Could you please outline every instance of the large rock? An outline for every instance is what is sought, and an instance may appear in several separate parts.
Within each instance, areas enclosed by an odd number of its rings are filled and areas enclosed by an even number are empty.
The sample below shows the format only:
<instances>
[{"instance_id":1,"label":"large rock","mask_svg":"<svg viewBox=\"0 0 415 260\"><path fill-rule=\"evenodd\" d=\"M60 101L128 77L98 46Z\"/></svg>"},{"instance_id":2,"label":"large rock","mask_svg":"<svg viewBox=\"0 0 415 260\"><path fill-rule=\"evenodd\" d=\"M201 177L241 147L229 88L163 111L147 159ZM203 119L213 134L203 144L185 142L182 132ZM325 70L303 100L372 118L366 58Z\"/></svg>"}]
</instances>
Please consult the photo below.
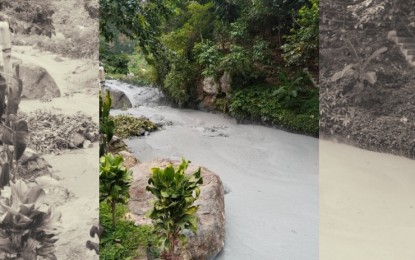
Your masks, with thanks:
<instances>
[{"instance_id":1,"label":"large rock","mask_svg":"<svg viewBox=\"0 0 415 260\"><path fill-rule=\"evenodd\" d=\"M220 86L219 85L213 77L205 77L203 81L203 91L208 94L211 95L216 95L218 94L220 90Z\"/></svg>"},{"instance_id":2,"label":"large rock","mask_svg":"<svg viewBox=\"0 0 415 260\"><path fill-rule=\"evenodd\" d=\"M220 79L220 83L221 91L227 95L229 95L231 92L231 86L232 80L230 74L228 72L224 72L224 73Z\"/></svg>"},{"instance_id":3,"label":"large rock","mask_svg":"<svg viewBox=\"0 0 415 260\"><path fill-rule=\"evenodd\" d=\"M19 175L21 178L28 179L32 179L39 176L49 175L50 176L52 174L51 169L51 165L49 165L45 159L40 156L37 152L29 148L26 148L25 151L20 159L21 169L20 167Z\"/></svg>"},{"instance_id":4,"label":"large rock","mask_svg":"<svg viewBox=\"0 0 415 260\"><path fill-rule=\"evenodd\" d=\"M22 79L23 85L22 98L33 99L39 99L43 97L47 96L51 98L60 97L61 93L60 90L52 76L50 75L46 69L42 67L35 64L29 63L21 63L20 66L20 78Z\"/></svg>"},{"instance_id":5,"label":"large rock","mask_svg":"<svg viewBox=\"0 0 415 260\"><path fill-rule=\"evenodd\" d=\"M107 89L108 91L109 89L112 101L112 105L111 108L116 109L127 109L132 107L132 103L131 102L124 92L123 92L119 90L109 88L105 88L105 92L104 92L105 94Z\"/></svg>"},{"instance_id":6,"label":"large rock","mask_svg":"<svg viewBox=\"0 0 415 260\"><path fill-rule=\"evenodd\" d=\"M202 101L198 104L198 108L203 111L212 111L216 110L216 96L215 96L208 95L204 97Z\"/></svg>"},{"instance_id":7,"label":"large rock","mask_svg":"<svg viewBox=\"0 0 415 260\"><path fill-rule=\"evenodd\" d=\"M135 166L139 161L134 155L129 152L124 150L125 151L121 151L117 153L122 156L124 160L124 166L128 168L129 169Z\"/></svg>"},{"instance_id":8,"label":"large rock","mask_svg":"<svg viewBox=\"0 0 415 260\"><path fill-rule=\"evenodd\" d=\"M225 232L224 191L223 185L219 176L205 168L202 168L203 184L201 187L201 192L200 197L196 203L200 205L197 214L199 218L198 225L198 231L196 235L190 235L188 244L186 245L187 255L191 255L191 259L214 259L224 246ZM178 166L179 161L175 161L163 159L159 159L151 162L139 164L132 168L133 172L133 182L130 188L130 197L129 208L133 217L137 224L149 224L152 222L145 215L152 207L151 201L154 200L153 195L146 190L147 182L151 174L151 168L156 167L164 167L171 163ZM191 164L188 169L188 174L196 171L198 167Z\"/></svg>"}]
</instances>

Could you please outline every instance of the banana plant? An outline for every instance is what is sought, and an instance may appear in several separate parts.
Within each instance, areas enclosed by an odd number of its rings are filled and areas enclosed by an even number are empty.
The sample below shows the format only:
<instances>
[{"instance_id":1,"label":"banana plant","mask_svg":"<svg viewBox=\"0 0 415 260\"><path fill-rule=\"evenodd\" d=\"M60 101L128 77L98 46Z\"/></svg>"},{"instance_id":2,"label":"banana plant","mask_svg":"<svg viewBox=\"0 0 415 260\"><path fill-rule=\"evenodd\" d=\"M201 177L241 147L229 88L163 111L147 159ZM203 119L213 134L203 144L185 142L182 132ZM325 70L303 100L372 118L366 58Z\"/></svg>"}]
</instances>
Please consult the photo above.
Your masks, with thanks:
<instances>
[{"instance_id":1,"label":"banana plant","mask_svg":"<svg viewBox=\"0 0 415 260\"><path fill-rule=\"evenodd\" d=\"M360 88L363 88L363 82L366 81L373 85L377 82L377 75L375 71L371 70L367 70L367 66L369 65L371 61L380 55L388 50L385 46L376 51L366 59L363 59L356 63L350 64L344 67L342 71L337 72L332 76L331 81L336 81L342 78L350 75L354 77L358 82L358 84L361 84Z\"/></svg>"},{"instance_id":2,"label":"banana plant","mask_svg":"<svg viewBox=\"0 0 415 260\"><path fill-rule=\"evenodd\" d=\"M357 101L361 100L362 95L360 95L365 88L365 82L367 82L369 86L373 86L377 81L377 71L368 69L369 64L376 58L389 49L387 47L383 47L373 52L370 56L366 58L362 58L362 55L359 55L349 39L348 39L344 30L342 30L343 34L342 38L349 47L357 60L357 62L346 65L342 70L337 72L331 77L331 81L335 82L340 79L350 76L356 80L354 87L353 92L348 95L350 97L355 97Z\"/></svg>"},{"instance_id":3,"label":"banana plant","mask_svg":"<svg viewBox=\"0 0 415 260\"><path fill-rule=\"evenodd\" d=\"M131 184L132 177L132 173L123 165L123 157L119 155L114 156L113 154L109 153L100 158L100 181L99 190L100 202L104 202L108 203L111 207L112 215L112 225L115 230L115 212L117 203L127 203L129 199L129 188Z\"/></svg>"},{"instance_id":4,"label":"banana plant","mask_svg":"<svg viewBox=\"0 0 415 260\"><path fill-rule=\"evenodd\" d=\"M18 180L16 183L12 183L1 190L0 201L0 256L3 259L28 260L35 260L40 258L45 259L57 259L55 255L55 243L58 239L58 235L60 231L59 223L62 215L51 207L43 203L45 195L45 191L37 186L32 187L28 187L22 180Z\"/></svg>"},{"instance_id":5,"label":"banana plant","mask_svg":"<svg viewBox=\"0 0 415 260\"><path fill-rule=\"evenodd\" d=\"M0 147L0 188L1 188L10 183L10 176L13 172L13 180L15 180L18 168L18 161L22 156L29 142L29 133L27 121L19 119L17 115L19 104L20 104L23 85L19 72L19 65L15 65L15 74L13 78L18 84L9 84L12 86L8 86L4 77L0 76L0 142L1 146ZM2 116L5 120L1 120Z\"/></svg>"},{"instance_id":6,"label":"banana plant","mask_svg":"<svg viewBox=\"0 0 415 260\"><path fill-rule=\"evenodd\" d=\"M196 213L199 207L193 204L199 198L200 192L199 185L203 183L200 168L191 175L186 175L185 173L190 162L183 159L181 163L176 169L171 164L164 169L156 168L152 168L152 175L148 181L149 186L145 188L156 197L153 209L148 213L153 222L156 239L156 244L162 248L162 258L172 260L179 259L176 251L181 245L183 246L187 243L188 239L184 233L185 229L195 233L197 232L197 218Z\"/></svg>"}]
</instances>

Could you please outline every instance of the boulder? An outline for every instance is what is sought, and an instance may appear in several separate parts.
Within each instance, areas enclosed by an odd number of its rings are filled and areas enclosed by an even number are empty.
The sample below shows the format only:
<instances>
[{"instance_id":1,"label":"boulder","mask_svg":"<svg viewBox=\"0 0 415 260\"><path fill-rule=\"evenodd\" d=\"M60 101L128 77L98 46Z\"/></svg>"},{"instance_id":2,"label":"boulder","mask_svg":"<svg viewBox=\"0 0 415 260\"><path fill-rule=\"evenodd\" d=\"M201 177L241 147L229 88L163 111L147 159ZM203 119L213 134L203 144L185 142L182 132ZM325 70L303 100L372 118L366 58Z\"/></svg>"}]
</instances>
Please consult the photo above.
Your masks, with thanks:
<instances>
[{"instance_id":1,"label":"boulder","mask_svg":"<svg viewBox=\"0 0 415 260\"><path fill-rule=\"evenodd\" d=\"M56 207L60 206L71 200L75 197L74 193L68 190L68 189L61 185L59 181L55 179L50 176L40 176L35 179L34 182L30 182L30 186L36 186L41 188L44 190L46 195L44 201L48 205L52 205Z\"/></svg>"},{"instance_id":2,"label":"boulder","mask_svg":"<svg viewBox=\"0 0 415 260\"><path fill-rule=\"evenodd\" d=\"M117 136L113 136L111 140L108 145L108 148L110 152L118 152L126 149L127 146L122 139Z\"/></svg>"},{"instance_id":3,"label":"boulder","mask_svg":"<svg viewBox=\"0 0 415 260\"><path fill-rule=\"evenodd\" d=\"M125 151L121 151L117 153L122 156L124 160L124 166L128 168L128 169L134 167L139 161L134 155L129 152L124 150Z\"/></svg>"},{"instance_id":4,"label":"boulder","mask_svg":"<svg viewBox=\"0 0 415 260\"><path fill-rule=\"evenodd\" d=\"M51 167L44 158L38 157L38 158L31 160L30 160L25 163L20 166L22 166L19 173L19 176L25 179L31 179L34 177L48 175L52 174L51 173Z\"/></svg>"},{"instance_id":5,"label":"boulder","mask_svg":"<svg viewBox=\"0 0 415 260\"><path fill-rule=\"evenodd\" d=\"M94 147L92 146L94 145L90 142L92 141L86 140L85 139L82 145L82 147L85 149Z\"/></svg>"},{"instance_id":6,"label":"boulder","mask_svg":"<svg viewBox=\"0 0 415 260\"><path fill-rule=\"evenodd\" d=\"M216 108L216 96L215 96L208 95L204 97L202 101L198 104L198 108L203 111L214 111Z\"/></svg>"},{"instance_id":7,"label":"boulder","mask_svg":"<svg viewBox=\"0 0 415 260\"><path fill-rule=\"evenodd\" d=\"M205 77L203 81L203 91L208 94L211 95L216 95L219 93L220 87L219 85L213 77Z\"/></svg>"},{"instance_id":8,"label":"boulder","mask_svg":"<svg viewBox=\"0 0 415 260\"><path fill-rule=\"evenodd\" d=\"M231 92L231 84L232 80L230 74L228 72L224 72L224 73L220 79L220 83L221 91L227 95L229 95Z\"/></svg>"},{"instance_id":9,"label":"boulder","mask_svg":"<svg viewBox=\"0 0 415 260\"><path fill-rule=\"evenodd\" d=\"M50 75L46 69L42 67L35 64L29 63L21 63L20 66L20 77L23 83L22 98L31 99L38 99L42 98L46 96L53 98L60 97L61 93L60 90L52 76Z\"/></svg>"},{"instance_id":10,"label":"boulder","mask_svg":"<svg viewBox=\"0 0 415 260\"><path fill-rule=\"evenodd\" d=\"M214 259L222 250L224 246L225 232L224 192L223 184L219 176L205 168L202 167L203 184L201 186L201 193L199 198L196 203L200 206L197 215L199 219L198 224L198 229L197 234L190 235L188 243L186 246L186 253L183 255L190 255L191 257L184 257L181 259ZM151 200L154 200L153 195L146 190L147 182L151 174L151 168L156 167L165 167L170 163L176 166L181 162L165 159L158 159L153 161L139 164L132 168L133 172L133 182L130 188L130 197L129 208L137 225L147 224L151 224L151 220L144 215L152 208ZM197 170L197 166L190 164L187 172L191 173Z\"/></svg>"},{"instance_id":11,"label":"boulder","mask_svg":"<svg viewBox=\"0 0 415 260\"><path fill-rule=\"evenodd\" d=\"M74 147L82 147L85 140L85 137L82 135L78 133L73 133L75 134L72 134L70 142Z\"/></svg>"},{"instance_id":12,"label":"boulder","mask_svg":"<svg viewBox=\"0 0 415 260\"><path fill-rule=\"evenodd\" d=\"M123 92L119 90L108 88L107 88L106 87L104 92L105 94L107 89L110 91L111 98L112 100L112 104L111 108L116 109L125 109L133 107L131 102L124 92Z\"/></svg>"}]
</instances>

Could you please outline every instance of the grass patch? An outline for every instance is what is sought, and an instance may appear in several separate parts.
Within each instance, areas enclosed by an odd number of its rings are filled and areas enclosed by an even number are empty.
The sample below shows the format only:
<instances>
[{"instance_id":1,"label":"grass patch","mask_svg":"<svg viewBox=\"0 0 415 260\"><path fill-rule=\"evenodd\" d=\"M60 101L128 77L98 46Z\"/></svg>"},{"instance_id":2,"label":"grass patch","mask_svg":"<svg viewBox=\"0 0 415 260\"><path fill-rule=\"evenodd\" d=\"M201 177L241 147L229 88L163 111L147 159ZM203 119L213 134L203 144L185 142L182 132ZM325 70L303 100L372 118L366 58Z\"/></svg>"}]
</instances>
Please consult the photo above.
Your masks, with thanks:
<instances>
[{"instance_id":1,"label":"grass patch","mask_svg":"<svg viewBox=\"0 0 415 260\"><path fill-rule=\"evenodd\" d=\"M312 88L307 88L297 89L295 95L291 96L287 95L281 98L279 87L273 86L253 86L251 87L242 89L235 92L231 98L229 108L230 114L238 120L248 119L249 120L258 121L285 128L292 131L307 134L314 136L318 136L319 130L319 120L318 89Z\"/></svg>"},{"instance_id":2,"label":"grass patch","mask_svg":"<svg viewBox=\"0 0 415 260\"><path fill-rule=\"evenodd\" d=\"M152 226L135 226L134 222L124 219L125 214L129 211L127 205L118 204L116 208L116 228L112 230L112 225L111 210L107 203L102 202L100 205L100 223L104 226L105 231L100 241L100 259L106 260L121 259L125 259L127 260L146 255L146 249L153 240L152 231Z\"/></svg>"},{"instance_id":3,"label":"grass patch","mask_svg":"<svg viewBox=\"0 0 415 260\"><path fill-rule=\"evenodd\" d=\"M115 130L115 135L121 138L125 138L144 135L147 130L149 132L157 130L157 125L152 122L148 119L143 117L134 117L130 115L116 115L118 116L113 116L109 117L114 121L116 127Z\"/></svg>"}]
</instances>

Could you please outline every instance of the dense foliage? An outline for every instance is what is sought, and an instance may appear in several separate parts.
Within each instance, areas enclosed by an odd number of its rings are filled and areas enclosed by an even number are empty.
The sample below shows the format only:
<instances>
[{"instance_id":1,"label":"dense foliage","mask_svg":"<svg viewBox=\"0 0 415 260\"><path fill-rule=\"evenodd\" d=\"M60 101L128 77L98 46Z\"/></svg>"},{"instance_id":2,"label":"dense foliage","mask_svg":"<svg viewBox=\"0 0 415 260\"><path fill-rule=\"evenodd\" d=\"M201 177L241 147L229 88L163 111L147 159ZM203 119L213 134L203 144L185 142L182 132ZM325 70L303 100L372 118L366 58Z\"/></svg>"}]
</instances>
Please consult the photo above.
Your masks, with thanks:
<instances>
[{"instance_id":1,"label":"dense foliage","mask_svg":"<svg viewBox=\"0 0 415 260\"><path fill-rule=\"evenodd\" d=\"M224 1L150 1L140 2L122 1L102 1L103 6L101 13L104 19L101 25L101 60L108 71L114 74L129 73L134 66L135 55L140 54L146 58L151 76L147 78L160 87L173 103L181 107L196 107L209 95L213 96L211 107L217 107L228 113L229 104L235 101L233 94L262 85L267 85L274 90L282 86L279 77L280 73L293 74L306 68L318 72L318 23L319 17L318 0L302 1L250 1L246 0ZM276 102L287 99L300 103L304 101L305 95L297 97L282 89L276 97ZM314 85L309 80L299 87L303 93ZM299 113L287 108L289 116ZM273 120L272 124L286 124L282 121ZM210 92L205 89L213 86L214 91ZM133 77L142 75L135 70ZM225 86L221 83L224 79L229 83ZM296 76L288 78L295 81ZM310 95L306 95L311 99L316 98ZM208 81L212 86L205 86ZM314 120L319 120L317 115ZM315 91L310 92L317 95Z\"/></svg>"},{"instance_id":2,"label":"dense foliage","mask_svg":"<svg viewBox=\"0 0 415 260\"><path fill-rule=\"evenodd\" d=\"M286 37L287 43L282 46L284 52L283 56L289 65L305 65L309 67L314 67L318 69L318 55L317 51L319 46L318 44L319 40L319 0L311 0L312 5L309 7L304 5L298 12L298 18L295 20L298 26L291 29L290 34Z\"/></svg>"},{"instance_id":3,"label":"dense foliage","mask_svg":"<svg viewBox=\"0 0 415 260\"><path fill-rule=\"evenodd\" d=\"M260 121L269 124L283 126L284 129L296 132L305 133L314 136L318 136L319 130L319 124L318 120L319 116L318 99L318 89L304 89L296 85L286 85L278 88L266 86L256 86L240 90L235 92L229 106L230 114L238 120Z\"/></svg>"}]
</instances>

